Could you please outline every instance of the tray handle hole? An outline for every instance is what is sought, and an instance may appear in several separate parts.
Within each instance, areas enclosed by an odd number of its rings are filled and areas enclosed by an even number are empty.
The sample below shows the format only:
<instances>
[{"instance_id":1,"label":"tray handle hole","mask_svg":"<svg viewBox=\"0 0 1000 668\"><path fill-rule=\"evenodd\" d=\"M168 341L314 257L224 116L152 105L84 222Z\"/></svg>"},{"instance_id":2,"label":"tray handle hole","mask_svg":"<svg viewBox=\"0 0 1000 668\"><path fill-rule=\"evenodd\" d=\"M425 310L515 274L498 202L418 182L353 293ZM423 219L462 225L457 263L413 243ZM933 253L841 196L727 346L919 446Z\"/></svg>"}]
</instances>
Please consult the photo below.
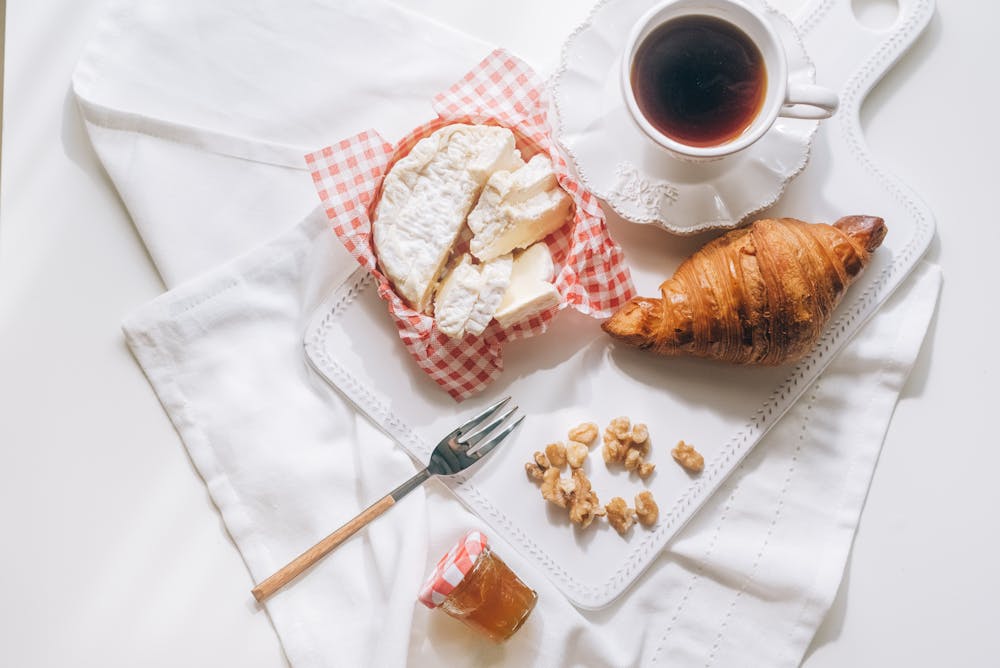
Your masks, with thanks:
<instances>
[{"instance_id":1,"label":"tray handle hole","mask_svg":"<svg viewBox=\"0 0 1000 668\"><path fill-rule=\"evenodd\" d=\"M900 9L898 0L852 0L852 10L856 19L860 23L867 28L878 31L886 30L894 24L899 17Z\"/></svg>"}]
</instances>

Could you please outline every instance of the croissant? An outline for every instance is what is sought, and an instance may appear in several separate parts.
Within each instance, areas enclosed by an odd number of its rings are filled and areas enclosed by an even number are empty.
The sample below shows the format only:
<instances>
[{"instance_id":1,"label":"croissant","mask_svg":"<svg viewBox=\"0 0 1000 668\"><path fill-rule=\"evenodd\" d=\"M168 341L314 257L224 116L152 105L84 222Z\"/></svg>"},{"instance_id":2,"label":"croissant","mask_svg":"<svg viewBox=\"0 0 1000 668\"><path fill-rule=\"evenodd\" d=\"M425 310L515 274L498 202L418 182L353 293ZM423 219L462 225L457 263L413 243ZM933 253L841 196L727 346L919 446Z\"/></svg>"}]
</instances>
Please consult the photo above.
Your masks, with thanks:
<instances>
[{"instance_id":1,"label":"croissant","mask_svg":"<svg viewBox=\"0 0 1000 668\"><path fill-rule=\"evenodd\" d=\"M731 231L707 244L684 261L671 278L660 284L661 298L634 298L602 325L604 331L626 343L664 355L689 355L740 364L778 365L801 358L814 346L829 318L850 285L870 262L871 254L883 241L887 229L882 218L867 216L847 216L832 225L812 224L791 218L758 220L748 227Z\"/></svg>"}]
</instances>

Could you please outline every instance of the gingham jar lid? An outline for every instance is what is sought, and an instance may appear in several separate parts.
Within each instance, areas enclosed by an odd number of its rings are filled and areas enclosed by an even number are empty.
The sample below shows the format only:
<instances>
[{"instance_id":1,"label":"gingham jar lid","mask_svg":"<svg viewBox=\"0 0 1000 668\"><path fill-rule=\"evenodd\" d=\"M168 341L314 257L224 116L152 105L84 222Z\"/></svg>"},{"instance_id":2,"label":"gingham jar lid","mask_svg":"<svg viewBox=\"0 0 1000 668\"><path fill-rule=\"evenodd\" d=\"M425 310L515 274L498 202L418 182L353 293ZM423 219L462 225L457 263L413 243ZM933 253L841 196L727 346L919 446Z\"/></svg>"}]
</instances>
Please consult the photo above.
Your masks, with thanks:
<instances>
[{"instance_id":1,"label":"gingham jar lid","mask_svg":"<svg viewBox=\"0 0 1000 668\"><path fill-rule=\"evenodd\" d=\"M472 568L488 544L487 537L479 531L471 530L443 557L439 561L428 577L420 591L419 600L429 608L436 608L442 603Z\"/></svg>"}]
</instances>

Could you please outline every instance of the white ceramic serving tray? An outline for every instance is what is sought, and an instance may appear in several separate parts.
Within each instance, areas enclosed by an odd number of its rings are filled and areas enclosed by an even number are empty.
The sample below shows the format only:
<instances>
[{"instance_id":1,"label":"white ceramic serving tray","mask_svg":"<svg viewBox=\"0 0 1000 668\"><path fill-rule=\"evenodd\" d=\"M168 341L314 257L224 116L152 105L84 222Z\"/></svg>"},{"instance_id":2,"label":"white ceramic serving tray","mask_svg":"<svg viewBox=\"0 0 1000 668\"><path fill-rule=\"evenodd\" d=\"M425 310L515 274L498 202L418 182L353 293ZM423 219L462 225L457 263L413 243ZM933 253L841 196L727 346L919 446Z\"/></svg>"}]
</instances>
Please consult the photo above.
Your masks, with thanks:
<instances>
[{"instance_id":1,"label":"white ceramic serving tray","mask_svg":"<svg viewBox=\"0 0 1000 668\"><path fill-rule=\"evenodd\" d=\"M813 382L826 365L901 282L927 248L935 229L930 211L907 188L877 166L867 152L859 124L859 107L870 89L916 38L933 14L932 0L900 0L900 17L891 28L878 32L863 28L853 17L850 0L819 0L797 22L822 82L840 91L842 106L837 117L823 123L815 138L811 162L770 213L828 222L846 214L870 213L884 216L890 229L886 242L858 283L853 286L812 355L796 366L772 369L740 368L692 359L661 359L612 344L593 320L565 310L545 335L507 346L503 375L480 395L458 405L424 375L407 356L383 304L361 272L335 291L306 329L305 352L316 369L419 461L426 461L438 439L466 417L506 394L511 394L529 417L512 439L466 477L450 483L456 495L500 536L536 563L576 606L602 608L627 589L772 425ZM576 530L559 510L544 502L522 468L533 452L551 441L564 439L567 428L582 421L606 422L620 414L649 424L657 472L646 484L622 471L608 472L596 446L587 467L595 489L605 501L618 494L630 500L639 489L652 489L661 509L660 522L652 531L637 527L623 540L604 522L584 531ZM623 244L639 293L654 294L659 283L709 236L675 237L656 228L629 224L610 216L611 233ZM692 478L671 461L669 451L679 438L695 444L707 459L704 473Z\"/></svg>"}]
</instances>

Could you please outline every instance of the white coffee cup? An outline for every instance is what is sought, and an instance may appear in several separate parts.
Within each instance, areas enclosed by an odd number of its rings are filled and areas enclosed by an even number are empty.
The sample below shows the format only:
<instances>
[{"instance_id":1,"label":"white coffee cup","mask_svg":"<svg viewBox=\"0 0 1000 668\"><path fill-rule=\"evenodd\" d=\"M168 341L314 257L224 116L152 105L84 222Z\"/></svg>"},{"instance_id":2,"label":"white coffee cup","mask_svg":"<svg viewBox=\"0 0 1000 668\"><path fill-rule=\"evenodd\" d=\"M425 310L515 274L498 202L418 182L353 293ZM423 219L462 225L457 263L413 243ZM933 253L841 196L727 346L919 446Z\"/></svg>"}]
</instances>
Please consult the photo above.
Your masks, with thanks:
<instances>
[{"instance_id":1,"label":"white coffee cup","mask_svg":"<svg viewBox=\"0 0 1000 668\"><path fill-rule=\"evenodd\" d=\"M681 158L698 161L715 159L738 152L762 137L779 117L810 119L824 119L834 115L838 105L838 97L833 91L817 85L789 83L787 57L780 39L765 16L735 0L667 0L654 6L635 24L626 43L622 61L621 76L622 88L628 110L639 128L657 144ZM669 136L658 130L642 112L632 85L632 73L635 56L643 42L652 32L669 21L686 16L712 17L729 23L747 35L760 51L766 71L766 87L763 102L757 114L744 131L733 139L712 146L691 146Z\"/></svg>"}]
</instances>

